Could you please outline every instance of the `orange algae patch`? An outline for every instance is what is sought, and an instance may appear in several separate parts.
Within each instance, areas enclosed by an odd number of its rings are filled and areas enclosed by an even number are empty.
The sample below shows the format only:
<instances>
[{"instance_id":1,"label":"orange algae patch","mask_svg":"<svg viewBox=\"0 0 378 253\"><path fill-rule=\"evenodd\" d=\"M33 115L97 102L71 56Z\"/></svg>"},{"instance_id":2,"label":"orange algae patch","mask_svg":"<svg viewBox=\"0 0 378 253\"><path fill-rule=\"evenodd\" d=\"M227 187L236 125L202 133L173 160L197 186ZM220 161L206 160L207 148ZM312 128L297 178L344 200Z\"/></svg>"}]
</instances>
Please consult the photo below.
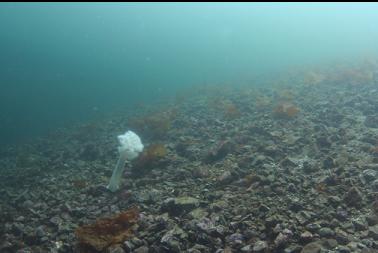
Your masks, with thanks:
<instances>
[{"instance_id":1,"label":"orange algae patch","mask_svg":"<svg viewBox=\"0 0 378 253\"><path fill-rule=\"evenodd\" d=\"M133 227L137 222L139 215L139 210L137 207L133 207L133 208L109 218L104 218L97 220L94 224L84 225L77 228L75 232L79 242L79 252L83 253L96 252L100 252L104 250L110 246L116 244L121 243L131 236L133 232Z\"/></svg>"},{"instance_id":2,"label":"orange algae patch","mask_svg":"<svg viewBox=\"0 0 378 253\"><path fill-rule=\"evenodd\" d=\"M318 183L315 187L315 190L320 193L326 193L327 191L327 187L325 183L324 182L320 182L322 183Z\"/></svg>"},{"instance_id":3,"label":"orange algae patch","mask_svg":"<svg viewBox=\"0 0 378 253\"><path fill-rule=\"evenodd\" d=\"M370 151L372 154L377 155L378 153L378 146L375 146L371 148Z\"/></svg>"},{"instance_id":4,"label":"orange algae patch","mask_svg":"<svg viewBox=\"0 0 378 253\"><path fill-rule=\"evenodd\" d=\"M134 167L140 171L140 172L143 171L152 169L152 167L156 166L159 161L167 155L167 150L163 144L152 144L145 149L140 156L136 159L134 163Z\"/></svg>"},{"instance_id":5,"label":"orange algae patch","mask_svg":"<svg viewBox=\"0 0 378 253\"><path fill-rule=\"evenodd\" d=\"M73 180L72 183L73 186L78 189L82 189L88 186L88 182L84 180L78 179L77 180Z\"/></svg>"},{"instance_id":6,"label":"orange algae patch","mask_svg":"<svg viewBox=\"0 0 378 253\"><path fill-rule=\"evenodd\" d=\"M239 110L233 103L228 103L230 104L225 104L224 113L225 118L228 119L233 120L231 119L239 118L241 116L241 112Z\"/></svg>"},{"instance_id":7,"label":"orange algae patch","mask_svg":"<svg viewBox=\"0 0 378 253\"><path fill-rule=\"evenodd\" d=\"M282 103L275 107L273 112L275 117L280 118L285 118L289 119L294 117L298 114L300 110L295 106L289 103Z\"/></svg>"}]
</instances>

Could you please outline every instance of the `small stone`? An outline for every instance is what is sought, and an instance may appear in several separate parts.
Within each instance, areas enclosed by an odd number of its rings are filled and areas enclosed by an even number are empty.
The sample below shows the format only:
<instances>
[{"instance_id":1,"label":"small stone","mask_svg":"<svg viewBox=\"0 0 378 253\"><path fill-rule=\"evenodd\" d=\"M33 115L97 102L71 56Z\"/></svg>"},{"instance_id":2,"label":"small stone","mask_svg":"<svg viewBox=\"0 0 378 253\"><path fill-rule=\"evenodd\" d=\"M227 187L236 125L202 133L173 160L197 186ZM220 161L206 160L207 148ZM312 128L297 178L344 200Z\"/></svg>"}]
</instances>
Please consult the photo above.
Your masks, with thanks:
<instances>
[{"instance_id":1,"label":"small stone","mask_svg":"<svg viewBox=\"0 0 378 253\"><path fill-rule=\"evenodd\" d=\"M206 211L200 208L199 208L192 210L189 214L193 219L197 219L197 220L207 216L209 214Z\"/></svg>"},{"instance_id":2,"label":"small stone","mask_svg":"<svg viewBox=\"0 0 378 253\"><path fill-rule=\"evenodd\" d=\"M124 246L127 251L127 252L131 252L135 247L132 243L131 241L125 241L124 244Z\"/></svg>"},{"instance_id":3,"label":"small stone","mask_svg":"<svg viewBox=\"0 0 378 253\"><path fill-rule=\"evenodd\" d=\"M339 205L342 201L342 199L337 196L329 196L328 199L328 201L331 205L335 207Z\"/></svg>"},{"instance_id":4,"label":"small stone","mask_svg":"<svg viewBox=\"0 0 378 253\"><path fill-rule=\"evenodd\" d=\"M356 230L361 231L365 230L367 229L367 225L364 221L360 219L355 219L357 220L353 220L353 224L356 229Z\"/></svg>"},{"instance_id":5,"label":"small stone","mask_svg":"<svg viewBox=\"0 0 378 253\"><path fill-rule=\"evenodd\" d=\"M134 253L148 253L149 252L149 248L146 246L142 246L134 250Z\"/></svg>"},{"instance_id":6,"label":"small stone","mask_svg":"<svg viewBox=\"0 0 378 253\"><path fill-rule=\"evenodd\" d=\"M270 209L267 205L263 204L262 203L259 207L259 209L261 212L265 212L264 213L269 211Z\"/></svg>"},{"instance_id":7,"label":"small stone","mask_svg":"<svg viewBox=\"0 0 378 253\"><path fill-rule=\"evenodd\" d=\"M339 228L336 228L335 231L335 238L339 244L343 244L344 245L348 244L350 240L349 241L348 234L346 232Z\"/></svg>"},{"instance_id":8,"label":"small stone","mask_svg":"<svg viewBox=\"0 0 378 253\"><path fill-rule=\"evenodd\" d=\"M362 173L363 178L368 182L370 182L376 179L378 175L376 174L378 174L375 170L371 169L367 169L362 172Z\"/></svg>"},{"instance_id":9,"label":"small stone","mask_svg":"<svg viewBox=\"0 0 378 253\"><path fill-rule=\"evenodd\" d=\"M12 231L15 235L19 236L23 234L24 234L24 228L25 228L23 224L18 223L14 223L13 225L12 223Z\"/></svg>"},{"instance_id":10,"label":"small stone","mask_svg":"<svg viewBox=\"0 0 378 253\"><path fill-rule=\"evenodd\" d=\"M325 239L327 240L323 241L323 244L326 248L331 249L335 248L338 244L338 242L334 239Z\"/></svg>"},{"instance_id":11,"label":"small stone","mask_svg":"<svg viewBox=\"0 0 378 253\"><path fill-rule=\"evenodd\" d=\"M227 184L232 182L234 178L231 172L229 171L225 171L218 179L219 183L222 184Z\"/></svg>"},{"instance_id":12,"label":"small stone","mask_svg":"<svg viewBox=\"0 0 378 253\"><path fill-rule=\"evenodd\" d=\"M298 199L294 199L291 203L289 207L289 209L295 212L296 212L300 211L304 209L303 205Z\"/></svg>"},{"instance_id":13,"label":"small stone","mask_svg":"<svg viewBox=\"0 0 378 253\"><path fill-rule=\"evenodd\" d=\"M374 239L374 240L378 240L378 225L373 226L369 227L368 234L368 236Z\"/></svg>"},{"instance_id":14,"label":"small stone","mask_svg":"<svg viewBox=\"0 0 378 253\"><path fill-rule=\"evenodd\" d=\"M323 159L323 167L326 169L330 169L335 167L335 162L333 158L331 157L327 157L327 159L326 157L324 161Z\"/></svg>"},{"instance_id":15,"label":"small stone","mask_svg":"<svg viewBox=\"0 0 378 253\"><path fill-rule=\"evenodd\" d=\"M46 235L46 231L45 233L43 226L39 226L35 231L35 235L40 238L44 237Z\"/></svg>"},{"instance_id":16,"label":"small stone","mask_svg":"<svg viewBox=\"0 0 378 253\"><path fill-rule=\"evenodd\" d=\"M54 225L59 226L57 225L61 224L62 221L60 217L56 216L53 217L49 219L51 220L49 220L51 224L52 223Z\"/></svg>"},{"instance_id":17,"label":"small stone","mask_svg":"<svg viewBox=\"0 0 378 253\"><path fill-rule=\"evenodd\" d=\"M136 237L134 237L131 239L131 243L136 247L142 246L143 245L143 241Z\"/></svg>"},{"instance_id":18,"label":"small stone","mask_svg":"<svg viewBox=\"0 0 378 253\"><path fill-rule=\"evenodd\" d=\"M320 253L322 249L321 245L317 242L313 242L306 244L302 250L301 253Z\"/></svg>"},{"instance_id":19,"label":"small stone","mask_svg":"<svg viewBox=\"0 0 378 253\"><path fill-rule=\"evenodd\" d=\"M25 217L23 216L19 216L14 220L18 222L23 222L25 219Z\"/></svg>"},{"instance_id":20,"label":"small stone","mask_svg":"<svg viewBox=\"0 0 378 253\"><path fill-rule=\"evenodd\" d=\"M374 115L367 115L364 122L365 126L371 128L378 128L378 117Z\"/></svg>"},{"instance_id":21,"label":"small stone","mask_svg":"<svg viewBox=\"0 0 378 253\"><path fill-rule=\"evenodd\" d=\"M174 228L166 232L161 239L161 243L165 244L169 249L170 251L168 252L181 252L180 244L178 240L182 239L186 239L188 235L178 226L176 225Z\"/></svg>"},{"instance_id":22,"label":"small stone","mask_svg":"<svg viewBox=\"0 0 378 253\"><path fill-rule=\"evenodd\" d=\"M327 227L323 227L325 228L321 228L318 232L321 237L330 237L334 235L336 233L333 230Z\"/></svg>"},{"instance_id":23,"label":"small stone","mask_svg":"<svg viewBox=\"0 0 378 253\"><path fill-rule=\"evenodd\" d=\"M0 245L0 252L12 252L12 247L15 246L11 243L7 241L3 241Z\"/></svg>"},{"instance_id":24,"label":"small stone","mask_svg":"<svg viewBox=\"0 0 378 253\"><path fill-rule=\"evenodd\" d=\"M352 252L358 252L358 246L357 242L353 242L353 241L349 243L348 243L347 247L351 249Z\"/></svg>"},{"instance_id":25,"label":"small stone","mask_svg":"<svg viewBox=\"0 0 378 253\"><path fill-rule=\"evenodd\" d=\"M277 246L275 247L280 247L285 244L286 244L288 239L287 236L281 233L280 232L276 238L275 237L274 244Z\"/></svg>"},{"instance_id":26,"label":"small stone","mask_svg":"<svg viewBox=\"0 0 378 253\"><path fill-rule=\"evenodd\" d=\"M361 240L362 244L364 244L366 246L371 248L372 246L373 248L373 241L370 240L366 238Z\"/></svg>"},{"instance_id":27,"label":"small stone","mask_svg":"<svg viewBox=\"0 0 378 253\"><path fill-rule=\"evenodd\" d=\"M344 197L344 201L350 206L358 206L362 200L362 194L358 188L356 187L352 187L346 194Z\"/></svg>"},{"instance_id":28,"label":"small stone","mask_svg":"<svg viewBox=\"0 0 378 253\"><path fill-rule=\"evenodd\" d=\"M291 182L288 186L288 191L292 193L295 193L297 190L296 186L292 183Z\"/></svg>"},{"instance_id":29,"label":"small stone","mask_svg":"<svg viewBox=\"0 0 378 253\"><path fill-rule=\"evenodd\" d=\"M302 249L303 248L299 245L295 244L291 245L289 247L285 248L284 253L299 253Z\"/></svg>"},{"instance_id":30,"label":"small stone","mask_svg":"<svg viewBox=\"0 0 378 253\"><path fill-rule=\"evenodd\" d=\"M119 245L115 245L113 246L112 246L107 249L107 253L125 253L124 249Z\"/></svg>"},{"instance_id":31,"label":"small stone","mask_svg":"<svg viewBox=\"0 0 378 253\"><path fill-rule=\"evenodd\" d=\"M374 180L371 184L371 186L374 191L378 191L378 179Z\"/></svg>"},{"instance_id":32,"label":"small stone","mask_svg":"<svg viewBox=\"0 0 378 253\"><path fill-rule=\"evenodd\" d=\"M172 215L179 215L186 212L189 212L199 206L199 200L195 198L186 196L182 196L184 197L170 198L166 199L163 203L161 209L162 207L162 211L167 211Z\"/></svg>"},{"instance_id":33,"label":"small stone","mask_svg":"<svg viewBox=\"0 0 378 253\"><path fill-rule=\"evenodd\" d=\"M336 212L336 218L341 221L346 221L348 218L348 212L346 210L339 208L338 208Z\"/></svg>"},{"instance_id":34,"label":"small stone","mask_svg":"<svg viewBox=\"0 0 378 253\"><path fill-rule=\"evenodd\" d=\"M232 244L241 245L243 243L244 239L243 235L239 233L235 233L233 234L232 234L226 238L226 242L227 241Z\"/></svg>"},{"instance_id":35,"label":"small stone","mask_svg":"<svg viewBox=\"0 0 378 253\"><path fill-rule=\"evenodd\" d=\"M338 246L336 249L338 253L350 253L351 252L349 248L345 246Z\"/></svg>"},{"instance_id":36,"label":"small stone","mask_svg":"<svg viewBox=\"0 0 378 253\"><path fill-rule=\"evenodd\" d=\"M209 252L209 248L203 245L199 244L195 244L192 248L188 250L188 253L194 253Z\"/></svg>"},{"instance_id":37,"label":"small stone","mask_svg":"<svg viewBox=\"0 0 378 253\"><path fill-rule=\"evenodd\" d=\"M321 227L318 223L311 223L306 226L306 227L309 231L314 232L318 231Z\"/></svg>"},{"instance_id":38,"label":"small stone","mask_svg":"<svg viewBox=\"0 0 378 253\"><path fill-rule=\"evenodd\" d=\"M23 207L28 208L32 208L34 204L31 200L28 200L24 201L23 205L22 203Z\"/></svg>"},{"instance_id":39,"label":"small stone","mask_svg":"<svg viewBox=\"0 0 378 253\"><path fill-rule=\"evenodd\" d=\"M306 242L312 240L313 238L313 234L311 232L307 231L306 231L302 233L301 233L300 237L302 241Z\"/></svg>"},{"instance_id":40,"label":"small stone","mask_svg":"<svg viewBox=\"0 0 378 253\"><path fill-rule=\"evenodd\" d=\"M241 247L241 252L248 253L254 252L253 251L252 252L253 248L251 245L248 245L244 246L242 249Z\"/></svg>"},{"instance_id":41,"label":"small stone","mask_svg":"<svg viewBox=\"0 0 378 253\"><path fill-rule=\"evenodd\" d=\"M265 251L268 247L268 246L267 242L263 241L258 241L254 244L253 248L253 252L261 252Z\"/></svg>"},{"instance_id":42,"label":"small stone","mask_svg":"<svg viewBox=\"0 0 378 253\"><path fill-rule=\"evenodd\" d=\"M366 216L366 220L369 226L373 226L377 224L378 224L378 215L375 215L374 214Z\"/></svg>"}]
</instances>

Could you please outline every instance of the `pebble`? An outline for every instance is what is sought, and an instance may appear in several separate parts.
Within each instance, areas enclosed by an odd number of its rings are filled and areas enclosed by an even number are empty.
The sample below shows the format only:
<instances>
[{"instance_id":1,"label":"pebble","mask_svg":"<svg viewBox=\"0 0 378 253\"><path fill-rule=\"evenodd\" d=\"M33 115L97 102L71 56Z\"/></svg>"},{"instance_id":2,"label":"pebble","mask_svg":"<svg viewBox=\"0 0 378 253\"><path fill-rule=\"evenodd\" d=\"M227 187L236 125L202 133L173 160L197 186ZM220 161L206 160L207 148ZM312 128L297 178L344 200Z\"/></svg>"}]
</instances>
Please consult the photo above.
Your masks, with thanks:
<instances>
[{"instance_id":1,"label":"pebble","mask_svg":"<svg viewBox=\"0 0 378 253\"><path fill-rule=\"evenodd\" d=\"M322 249L321 245L317 242L313 242L306 244L301 251L301 253L320 253Z\"/></svg>"},{"instance_id":2,"label":"pebble","mask_svg":"<svg viewBox=\"0 0 378 253\"><path fill-rule=\"evenodd\" d=\"M261 252L265 251L268 247L268 245L266 241L259 241L255 242L255 243L253 247L253 252Z\"/></svg>"},{"instance_id":3,"label":"pebble","mask_svg":"<svg viewBox=\"0 0 378 253\"><path fill-rule=\"evenodd\" d=\"M112 246L107 249L107 253L125 253L124 249L119 245L114 245L116 246Z\"/></svg>"},{"instance_id":4,"label":"pebble","mask_svg":"<svg viewBox=\"0 0 378 253\"><path fill-rule=\"evenodd\" d=\"M142 246L138 248L133 251L135 253L148 253L149 252L149 248L146 246Z\"/></svg>"},{"instance_id":5,"label":"pebble","mask_svg":"<svg viewBox=\"0 0 378 253\"><path fill-rule=\"evenodd\" d=\"M325 227L320 229L319 230L318 232L321 237L332 237L335 233L331 228Z\"/></svg>"},{"instance_id":6,"label":"pebble","mask_svg":"<svg viewBox=\"0 0 378 253\"><path fill-rule=\"evenodd\" d=\"M302 233L301 233L300 237L302 241L307 242L305 241L309 241L313 238L313 234L311 232L307 231L306 231Z\"/></svg>"},{"instance_id":7,"label":"pebble","mask_svg":"<svg viewBox=\"0 0 378 253\"><path fill-rule=\"evenodd\" d=\"M253 250L252 252L253 248L251 245L247 245L241 248L241 252L245 253L249 253L253 252Z\"/></svg>"},{"instance_id":8,"label":"pebble","mask_svg":"<svg viewBox=\"0 0 378 253\"><path fill-rule=\"evenodd\" d=\"M189 212L199 206L199 200L195 198L187 196L182 196L184 197L170 198L169 198L163 201L162 208L161 206L162 211L167 211L171 213L169 214L175 215L179 215L185 212Z\"/></svg>"},{"instance_id":9,"label":"pebble","mask_svg":"<svg viewBox=\"0 0 378 253\"><path fill-rule=\"evenodd\" d=\"M362 172L362 173L363 178L369 183L371 182L377 178L378 174L375 170L371 169L367 169Z\"/></svg>"},{"instance_id":10,"label":"pebble","mask_svg":"<svg viewBox=\"0 0 378 253\"><path fill-rule=\"evenodd\" d=\"M368 236L374 239L374 240L378 240L378 225L374 225L374 226L369 227L368 232Z\"/></svg>"},{"instance_id":11,"label":"pebble","mask_svg":"<svg viewBox=\"0 0 378 253\"><path fill-rule=\"evenodd\" d=\"M46 234L45 230L44 230L43 226L39 226L35 231L35 235L40 238L44 237Z\"/></svg>"},{"instance_id":12,"label":"pebble","mask_svg":"<svg viewBox=\"0 0 378 253\"><path fill-rule=\"evenodd\" d=\"M350 253L351 252L349 248L345 246L338 246L336 249L337 252L340 253Z\"/></svg>"},{"instance_id":13,"label":"pebble","mask_svg":"<svg viewBox=\"0 0 378 253\"><path fill-rule=\"evenodd\" d=\"M352 187L345 195L344 197L344 201L350 206L358 206L361 202L363 199L361 191L356 187Z\"/></svg>"}]
</instances>

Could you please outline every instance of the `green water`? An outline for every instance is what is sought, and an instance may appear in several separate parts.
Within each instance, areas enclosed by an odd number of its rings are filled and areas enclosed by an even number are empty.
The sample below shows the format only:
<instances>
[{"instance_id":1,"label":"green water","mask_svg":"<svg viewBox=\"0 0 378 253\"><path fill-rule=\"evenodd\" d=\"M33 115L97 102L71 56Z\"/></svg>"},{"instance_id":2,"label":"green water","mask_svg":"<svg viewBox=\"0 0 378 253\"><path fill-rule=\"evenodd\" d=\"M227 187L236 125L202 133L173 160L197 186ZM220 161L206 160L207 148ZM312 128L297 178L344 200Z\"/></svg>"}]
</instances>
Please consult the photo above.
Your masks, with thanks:
<instances>
[{"instance_id":1,"label":"green water","mask_svg":"<svg viewBox=\"0 0 378 253\"><path fill-rule=\"evenodd\" d=\"M44 134L55 129L95 118L128 108L132 109L138 104L165 100L183 90L207 84L224 84L233 85L258 83L261 78L280 72L303 67L330 64L335 61L353 61L354 57L376 56L378 37L378 4L312 3L273 3L269 4L255 3L156 3L150 4L110 3L0 3L0 145L22 142L28 138Z\"/></svg>"}]
</instances>

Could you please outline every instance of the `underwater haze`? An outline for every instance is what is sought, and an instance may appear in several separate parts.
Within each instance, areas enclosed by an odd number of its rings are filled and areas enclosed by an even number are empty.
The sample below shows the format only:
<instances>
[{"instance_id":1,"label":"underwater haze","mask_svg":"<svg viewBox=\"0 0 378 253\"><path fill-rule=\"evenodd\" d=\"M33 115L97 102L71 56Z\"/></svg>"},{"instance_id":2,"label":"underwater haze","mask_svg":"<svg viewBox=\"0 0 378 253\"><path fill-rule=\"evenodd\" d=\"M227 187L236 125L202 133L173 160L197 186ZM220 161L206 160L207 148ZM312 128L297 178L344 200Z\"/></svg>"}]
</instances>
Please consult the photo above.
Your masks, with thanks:
<instances>
[{"instance_id":1,"label":"underwater haze","mask_svg":"<svg viewBox=\"0 0 378 253\"><path fill-rule=\"evenodd\" d=\"M162 101L180 91L196 86L219 83L232 85L247 84L260 77L303 66L364 55L369 56L376 54L378 37L378 5L372 3L167 3L0 3L0 141L1 145L21 142L30 137L43 135L55 129L91 119L143 103Z\"/></svg>"},{"instance_id":2,"label":"underwater haze","mask_svg":"<svg viewBox=\"0 0 378 253\"><path fill-rule=\"evenodd\" d=\"M0 253L182 253L320 253L378 253L378 4L374 3L0 3Z\"/></svg>"}]
</instances>

